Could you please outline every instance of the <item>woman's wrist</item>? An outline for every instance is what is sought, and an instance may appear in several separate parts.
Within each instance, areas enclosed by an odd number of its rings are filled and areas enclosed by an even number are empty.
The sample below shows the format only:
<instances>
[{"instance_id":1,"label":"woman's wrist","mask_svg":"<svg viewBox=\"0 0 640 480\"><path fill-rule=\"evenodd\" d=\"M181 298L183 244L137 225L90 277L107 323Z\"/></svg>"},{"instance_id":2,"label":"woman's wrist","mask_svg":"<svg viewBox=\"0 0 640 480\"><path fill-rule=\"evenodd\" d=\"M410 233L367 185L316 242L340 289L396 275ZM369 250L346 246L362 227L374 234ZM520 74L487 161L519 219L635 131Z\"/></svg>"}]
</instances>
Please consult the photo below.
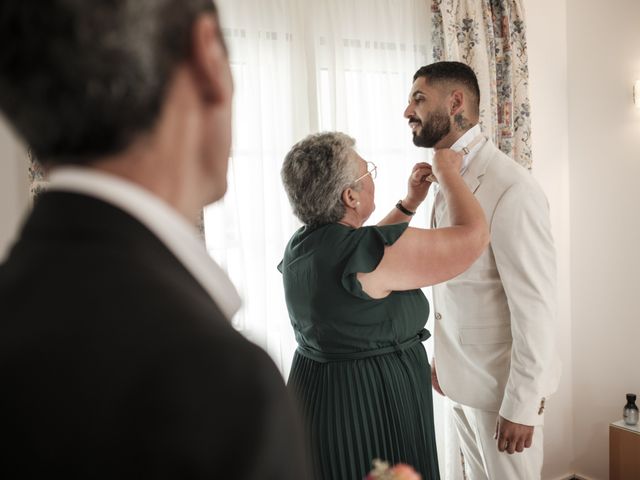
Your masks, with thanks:
<instances>
[{"instance_id":1,"label":"woman's wrist","mask_svg":"<svg viewBox=\"0 0 640 480\"><path fill-rule=\"evenodd\" d=\"M461 175L459 171L449 169L441 172L439 172L439 183L447 183L451 181L461 180L462 179Z\"/></svg>"},{"instance_id":2,"label":"woman's wrist","mask_svg":"<svg viewBox=\"0 0 640 480\"><path fill-rule=\"evenodd\" d=\"M400 200L396 203L395 208L397 209L404 215L410 217L414 216L416 212L417 211L411 211L404 207L402 202L404 201Z\"/></svg>"},{"instance_id":3,"label":"woman's wrist","mask_svg":"<svg viewBox=\"0 0 640 480\"><path fill-rule=\"evenodd\" d=\"M400 201L403 207L407 210L412 212L416 212L422 202L422 201L412 199L408 197L406 197Z\"/></svg>"}]
</instances>

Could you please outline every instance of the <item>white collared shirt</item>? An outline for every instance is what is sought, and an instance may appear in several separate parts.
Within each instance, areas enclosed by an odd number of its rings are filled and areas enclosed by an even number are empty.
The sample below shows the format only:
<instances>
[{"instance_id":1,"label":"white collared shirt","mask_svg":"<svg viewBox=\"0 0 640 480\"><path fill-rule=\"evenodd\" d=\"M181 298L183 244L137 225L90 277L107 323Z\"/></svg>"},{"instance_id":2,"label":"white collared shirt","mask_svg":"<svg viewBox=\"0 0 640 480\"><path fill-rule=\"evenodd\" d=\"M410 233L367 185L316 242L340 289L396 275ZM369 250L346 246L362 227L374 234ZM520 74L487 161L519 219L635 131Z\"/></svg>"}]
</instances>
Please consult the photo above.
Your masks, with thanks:
<instances>
[{"instance_id":1,"label":"white collared shirt","mask_svg":"<svg viewBox=\"0 0 640 480\"><path fill-rule=\"evenodd\" d=\"M479 141L472 146L468 154L463 155L461 170L461 174L465 173L472 160L485 142L486 142L486 137L484 137L481 131L480 125L477 124L471 128L452 145L451 149L455 151L460 151L467 147L475 141L477 137L482 137Z\"/></svg>"},{"instance_id":2,"label":"white collared shirt","mask_svg":"<svg viewBox=\"0 0 640 480\"><path fill-rule=\"evenodd\" d=\"M92 168L64 166L53 169L49 176L48 190L73 192L97 198L121 209L143 224L167 247L209 294L225 316L230 320L240 307L241 301L235 288L225 273L208 254L204 244L200 239L196 228L171 206L147 190L134 183L117 176L98 171Z\"/></svg>"}]
</instances>

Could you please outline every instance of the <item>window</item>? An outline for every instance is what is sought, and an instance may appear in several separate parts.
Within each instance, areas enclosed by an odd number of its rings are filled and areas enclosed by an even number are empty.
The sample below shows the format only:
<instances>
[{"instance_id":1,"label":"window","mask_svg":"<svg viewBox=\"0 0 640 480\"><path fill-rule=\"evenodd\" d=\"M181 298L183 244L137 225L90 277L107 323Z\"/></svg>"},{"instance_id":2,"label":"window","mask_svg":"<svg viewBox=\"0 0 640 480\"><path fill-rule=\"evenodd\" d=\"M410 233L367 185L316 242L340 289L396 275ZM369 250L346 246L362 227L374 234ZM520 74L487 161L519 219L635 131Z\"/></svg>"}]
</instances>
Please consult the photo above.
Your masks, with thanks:
<instances>
[{"instance_id":1,"label":"window","mask_svg":"<svg viewBox=\"0 0 640 480\"><path fill-rule=\"evenodd\" d=\"M429 61L429 17L427 2L410 0L331 0L322 2L281 0L218 0L223 32L228 43L235 85L233 130L234 134L229 174L229 189L224 200L206 208L204 216L206 241L209 252L227 271L243 297L244 306L233 320L234 326L251 340L266 349L286 378L296 345L286 309L280 273L276 269L288 239L300 225L293 215L280 180L280 168L286 153L295 142L314 131L339 130L355 137L359 154L379 166L379 174L376 183L376 210L367 224L378 222L405 194L407 178L414 163L427 159L427 150L414 147L407 123L403 116L414 72ZM429 205L425 204L412 224L425 227L429 216Z\"/></svg>"}]
</instances>

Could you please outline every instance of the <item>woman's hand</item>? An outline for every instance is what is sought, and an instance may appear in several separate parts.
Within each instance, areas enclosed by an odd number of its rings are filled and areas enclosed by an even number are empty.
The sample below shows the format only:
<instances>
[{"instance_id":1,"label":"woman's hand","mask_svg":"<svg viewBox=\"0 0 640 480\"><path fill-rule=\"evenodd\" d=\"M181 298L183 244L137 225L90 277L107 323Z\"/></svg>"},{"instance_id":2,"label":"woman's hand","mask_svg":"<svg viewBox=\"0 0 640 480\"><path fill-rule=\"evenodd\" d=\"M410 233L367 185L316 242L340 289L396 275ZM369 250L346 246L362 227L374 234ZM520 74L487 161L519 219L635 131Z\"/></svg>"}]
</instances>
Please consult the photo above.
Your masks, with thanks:
<instances>
[{"instance_id":1,"label":"woman's hand","mask_svg":"<svg viewBox=\"0 0 640 480\"><path fill-rule=\"evenodd\" d=\"M461 152L456 152L450 149L440 149L435 152L433 159L433 167L432 167L434 175L440 180L441 178L451 174L460 175L463 156Z\"/></svg>"},{"instance_id":2,"label":"woman's hand","mask_svg":"<svg viewBox=\"0 0 640 480\"><path fill-rule=\"evenodd\" d=\"M440 190L449 209L448 227L429 229L407 228L394 244L385 247L384 255L374 271L366 273L358 273L357 277L361 284L363 290L373 298L383 298L392 292L410 290L441 283L455 277L469 268L485 250L490 240L490 234L484 211L460 175L462 155L450 150L440 150L435 153L432 169L435 173L441 186ZM402 217L406 220L407 216L396 213L387 216L383 225L393 223L392 220ZM416 189L421 192L426 192L426 188ZM425 166L420 166L424 171L428 171Z\"/></svg>"},{"instance_id":3,"label":"woman's hand","mask_svg":"<svg viewBox=\"0 0 640 480\"><path fill-rule=\"evenodd\" d=\"M412 211L416 211L418 207L425 199L428 193L431 183L427 178L432 172L432 167L428 163L422 162L414 165L408 181L408 192L406 197L402 202L405 207Z\"/></svg>"}]
</instances>

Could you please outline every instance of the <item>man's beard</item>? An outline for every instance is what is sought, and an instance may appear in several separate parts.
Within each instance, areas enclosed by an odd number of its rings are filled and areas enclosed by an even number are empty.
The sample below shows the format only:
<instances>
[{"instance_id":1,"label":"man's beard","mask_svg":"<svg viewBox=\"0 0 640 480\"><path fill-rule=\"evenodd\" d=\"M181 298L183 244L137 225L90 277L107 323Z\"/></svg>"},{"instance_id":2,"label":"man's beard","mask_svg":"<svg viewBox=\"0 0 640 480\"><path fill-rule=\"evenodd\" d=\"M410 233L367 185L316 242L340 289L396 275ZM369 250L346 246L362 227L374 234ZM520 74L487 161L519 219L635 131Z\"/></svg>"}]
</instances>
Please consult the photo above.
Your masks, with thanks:
<instances>
[{"instance_id":1,"label":"man's beard","mask_svg":"<svg viewBox=\"0 0 640 480\"><path fill-rule=\"evenodd\" d=\"M413 133L413 144L419 147L432 148L443 138L448 135L451 129L451 122L449 116L445 113L441 111L437 111L430 115L426 122L421 122L421 127L419 133Z\"/></svg>"}]
</instances>

